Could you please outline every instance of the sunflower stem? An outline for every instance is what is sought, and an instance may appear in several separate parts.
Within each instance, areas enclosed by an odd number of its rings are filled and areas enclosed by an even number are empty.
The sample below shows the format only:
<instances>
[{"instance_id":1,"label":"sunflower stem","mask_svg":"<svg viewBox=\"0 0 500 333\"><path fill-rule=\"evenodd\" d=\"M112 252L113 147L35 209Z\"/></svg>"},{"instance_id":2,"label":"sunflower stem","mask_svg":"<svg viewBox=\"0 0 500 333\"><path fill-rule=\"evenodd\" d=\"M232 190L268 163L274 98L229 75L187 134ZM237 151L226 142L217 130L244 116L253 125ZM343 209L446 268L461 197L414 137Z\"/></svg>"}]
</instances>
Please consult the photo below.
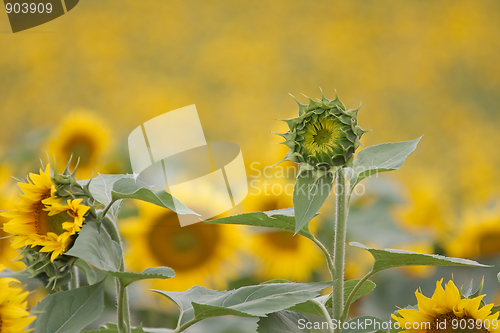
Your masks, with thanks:
<instances>
[{"instance_id":1,"label":"sunflower stem","mask_svg":"<svg viewBox=\"0 0 500 333\"><path fill-rule=\"evenodd\" d=\"M334 331L331 324L332 322L331 317L325 305L321 302L313 299L312 301L318 304L318 305L321 309L324 315L324 316L329 324L329 331L330 333L334 333Z\"/></svg>"},{"instance_id":2,"label":"sunflower stem","mask_svg":"<svg viewBox=\"0 0 500 333\"><path fill-rule=\"evenodd\" d=\"M118 329L119 333L131 333L130 315L128 295L125 285L121 282L119 278L115 278L116 287L117 291L117 321ZM105 216L107 212L114 202L114 201L108 205L101 216L101 222L110 235L111 239L115 241L120 246L122 254L121 263L119 269L120 272L125 272L125 260L123 254L123 246L116 222L109 218Z\"/></svg>"},{"instance_id":3,"label":"sunflower stem","mask_svg":"<svg viewBox=\"0 0 500 333\"><path fill-rule=\"evenodd\" d=\"M342 316L344 300L343 298L344 290L345 249L346 245L346 232L348 211L349 193L347 186L347 176L344 168L338 169L336 185L336 221L334 247L334 265L335 269L333 275L332 306L332 310L333 320L340 321ZM336 328L335 333L340 332L340 328Z\"/></svg>"},{"instance_id":4,"label":"sunflower stem","mask_svg":"<svg viewBox=\"0 0 500 333\"><path fill-rule=\"evenodd\" d=\"M369 278L375 274L375 272L373 269L365 275L362 279L360 279L351 292L345 302L346 305L342 313L341 320L342 322L345 321L348 315L349 308L352 301L357 292L361 287Z\"/></svg>"},{"instance_id":5,"label":"sunflower stem","mask_svg":"<svg viewBox=\"0 0 500 333\"><path fill-rule=\"evenodd\" d=\"M193 318L182 325L177 327L172 333L178 333L182 332L186 329L193 325L201 320L202 319L199 319Z\"/></svg>"},{"instance_id":6,"label":"sunflower stem","mask_svg":"<svg viewBox=\"0 0 500 333\"><path fill-rule=\"evenodd\" d=\"M109 210L116 201L117 200L112 200L104 209L101 213L100 216L102 218L104 218Z\"/></svg>"},{"instance_id":7,"label":"sunflower stem","mask_svg":"<svg viewBox=\"0 0 500 333\"><path fill-rule=\"evenodd\" d=\"M119 278L115 278L116 282L117 294L117 298L118 303L117 307L118 313L118 321L117 319L119 333L131 333L130 316L128 297L128 294L126 290L126 286L123 285Z\"/></svg>"},{"instance_id":8,"label":"sunflower stem","mask_svg":"<svg viewBox=\"0 0 500 333\"><path fill-rule=\"evenodd\" d=\"M333 263L332 256L326 247L313 235L313 237L311 240L320 248L324 255L327 262L328 267L332 280L334 277L335 268Z\"/></svg>"}]
</instances>

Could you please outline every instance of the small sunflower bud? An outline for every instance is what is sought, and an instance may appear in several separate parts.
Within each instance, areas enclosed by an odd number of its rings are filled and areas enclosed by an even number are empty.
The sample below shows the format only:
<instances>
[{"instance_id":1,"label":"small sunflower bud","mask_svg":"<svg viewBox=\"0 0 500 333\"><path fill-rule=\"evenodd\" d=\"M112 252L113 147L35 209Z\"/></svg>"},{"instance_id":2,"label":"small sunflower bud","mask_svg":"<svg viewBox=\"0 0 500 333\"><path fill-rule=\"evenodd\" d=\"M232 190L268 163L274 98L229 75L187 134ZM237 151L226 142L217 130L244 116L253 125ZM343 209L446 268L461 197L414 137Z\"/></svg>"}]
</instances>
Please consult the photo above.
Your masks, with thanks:
<instances>
[{"instance_id":1,"label":"small sunflower bud","mask_svg":"<svg viewBox=\"0 0 500 333\"><path fill-rule=\"evenodd\" d=\"M329 100L322 93L322 99L317 101L311 99L308 105L302 104L296 100L299 106L299 117L283 120L289 125L289 131L282 135L285 139L284 144L291 148L284 160L300 163L300 170L314 170L334 173L343 166L352 166L355 151L360 145L361 136L366 132L358 126L357 113L359 109L347 110L337 96L333 100Z\"/></svg>"}]
</instances>

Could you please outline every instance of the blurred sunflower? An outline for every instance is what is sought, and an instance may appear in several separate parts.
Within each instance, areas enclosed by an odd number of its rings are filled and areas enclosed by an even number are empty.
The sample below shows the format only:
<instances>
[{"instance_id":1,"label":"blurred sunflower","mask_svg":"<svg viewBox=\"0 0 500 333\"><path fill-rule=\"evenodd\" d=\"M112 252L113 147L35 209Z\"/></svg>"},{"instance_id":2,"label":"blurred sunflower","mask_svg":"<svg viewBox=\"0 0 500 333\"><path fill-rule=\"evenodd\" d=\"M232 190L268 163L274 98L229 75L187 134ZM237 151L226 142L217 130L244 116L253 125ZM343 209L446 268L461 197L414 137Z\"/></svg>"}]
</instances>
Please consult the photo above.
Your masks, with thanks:
<instances>
[{"instance_id":1,"label":"blurred sunflower","mask_svg":"<svg viewBox=\"0 0 500 333\"><path fill-rule=\"evenodd\" d=\"M20 261L14 259L19 255L17 251L10 247L10 243L9 235L3 231L3 225L9 220L0 215L0 265L3 265L9 269L17 271L22 269L25 265ZM0 211L4 211L13 208L11 202L11 197L14 193L15 189L15 183L9 175L11 174L9 168L4 165L0 165Z\"/></svg>"},{"instance_id":2,"label":"blurred sunflower","mask_svg":"<svg viewBox=\"0 0 500 333\"><path fill-rule=\"evenodd\" d=\"M469 210L464 213L460 223L456 229L457 233L450 237L444 245L445 250L449 256L468 258L476 258L484 256L498 256L500 253L500 209L492 210Z\"/></svg>"},{"instance_id":3,"label":"blurred sunflower","mask_svg":"<svg viewBox=\"0 0 500 333\"><path fill-rule=\"evenodd\" d=\"M44 170L40 170L40 174L29 173L28 183L17 183L24 194L19 195L21 201L13 204L14 208L0 214L11 221L4 223L4 230L7 234L14 235L11 247L18 249L27 246L35 247L40 246L39 252L52 252L51 261L65 252L72 241L72 236L82 227L83 217L91 207L81 204L83 199L68 200L66 204L61 204L62 198L57 197L55 188L52 182L50 164Z\"/></svg>"},{"instance_id":4,"label":"blurred sunflower","mask_svg":"<svg viewBox=\"0 0 500 333\"><path fill-rule=\"evenodd\" d=\"M98 168L100 173L107 172L103 167L102 159L106 156L106 152L110 150L112 138L109 127L98 117L95 114L85 110L75 110L67 115L55 130L49 139L47 146L47 150L50 156L54 154L56 160L69 160L70 156L73 155L70 167L74 168L79 157L80 158L78 169L78 176L82 178L90 178L93 172Z\"/></svg>"},{"instance_id":5,"label":"blurred sunflower","mask_svg":"<svg viewBox=\"0 0 500 333\"><path fill-rule=\"evenodd\" d=\"M240 232L242 228L226 225L209 225L201 222L182 227L175 212L153 205L142 203L137 203L139 213L137 217L132 217L121 221L120 230L128 244L125 257L127 265L134 270L141 271L149 267L160 266L169 266L175 271L175 278L168 280L154 280L155 288L176 291L184 291L196 284L210 288L225 288L229 279L236 277L240 263L236 251L243 241Z\"/></svg>"},{"instance_id":6,"label":"blurred sunflower","mask_svg":"<svg viewBox=\"0 0 500 333\"><path fill-rule=\"evenodd\" d=\"M33 316L28 316L31 314L26 310L27 306L26 298L30 292L25 292L20 288L11 286L14 283L19 283L19 281L13 278L2 277L4 278L0 278L0 333L16 333L25 332L25 328L37 317ZM0 272L4 270L4 266L0 265Z\"/></svg>"},{"instance_id":7,"label":"blurred sunflower","mask_svg":"<svg viewBox=\"0 0 500 333\"><path fill-rule=\"evenodd\" d=\"M320 250L310 240L298 235L294 236L292 232L269 230L257 230L250 238L251 244L250 248L257 261L256 273L258 277L266 280L279 278L284 279L288 279L299 282L309 280L313 271L321 266L324 262L324 257ZM273 210L293 207L292 197L293 187L289 190L291 184L284 179L257 179L252 182L253 188L260 188L260 190L250 194L245 201L247 210L252 212ZM310 224L311 231L315 230L314 224Z\"/></svg>"},{"instance_id":8,"label":"blurred sunflower","mask_svg":"<svg viewBox=\"0 0 500 333\"><path fill-rule=\"evenodd\" d=\"M400 222L403 227L411 231L430 232L434 238L441 239L447 236L450 230L452 230L454 215L450 204L447 200L448 196L444 190L440 188L437 181L428 180L430 176L428 177L419 178L409 182L410 194L406 204L398 207L394 211L396 221Z\"/></svg>"},{"instance_id":9,"label":"blurred sunflower","mask_svg":"<svg viewBox=\"0 0 500 333\"><path fill-rule=\"evenodd\" d=\"M452 327L466 319L465 325L470 325L470 319L474 323L475 329L464 331L491 332L500 332L500 327L494 324L497 320L499 313L491 314L492 304L481 306L482 298L486 295L482 295L471 299L463 298L458 289L451 280L445 285L445 289L442 288L442 279L436 283L436 288L432 297L428 298L422 294L417 290L415 293L418 303L418 309L406 309L398 310L398 315L392 313L392 318L399 323L402 328L407 332L430 332L434 333L439 332L450 332L455 330ZM448 329L441 328L437 323L447 323L442 325ZM455 331L463 331L458 327Z\"/></svg>"}]
</instances>

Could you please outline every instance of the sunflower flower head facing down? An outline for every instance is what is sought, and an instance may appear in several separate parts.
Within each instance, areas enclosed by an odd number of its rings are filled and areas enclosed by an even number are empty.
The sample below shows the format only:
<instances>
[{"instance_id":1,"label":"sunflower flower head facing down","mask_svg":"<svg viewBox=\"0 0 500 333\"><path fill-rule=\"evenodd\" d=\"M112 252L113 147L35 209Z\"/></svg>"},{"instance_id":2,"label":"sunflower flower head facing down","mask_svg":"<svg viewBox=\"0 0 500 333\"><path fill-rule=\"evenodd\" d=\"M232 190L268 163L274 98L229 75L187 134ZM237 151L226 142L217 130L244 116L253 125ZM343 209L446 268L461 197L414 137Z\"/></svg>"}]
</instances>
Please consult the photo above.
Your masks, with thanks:
<instances>
[{"instance_id":1,"label":"sunflower flower head facing down","mask_svg":"<svg viewBox=\"0 0 500 333\"><path fill-rule=\"evenodd\" d=\"M13 285L19 284L19 281L13 278L5 277L0 277L0 333L16 333L25 332L25 328L37 317L29 316L30 314L26 309L27 307L27 303L26 299L29 293L22 290L22 289ZM0 265L0 272L4 270L4 266Z\"/></svg>"},{"instance_id":2,"label":"sunflower flower head facing down","mask_svg":"<svg viewBox=\"0 0 500 333\"><path fill-rule=\"evenodd\" d=\"M355 151L360 145L361 136L366 132L358 126L357 114L359 109L347 110L342 102L336 97L331 101L323 95L321 100L315 101L311 99L307 106L297 101L299 108L299 117L284 120L289 126L289 132L280 135L285 138L284 144L290 148L284 160L296 162L305 170L315 170L328 171L332 173L344 166L352 166Z\"/></svg>"},{"instance_id":3,"label":"sunflower flower head facing down","mask_svg":"<svg viewBox=\"0 0 500 333\"><path fill-rule=\"evenodd\" d=\"M417 290L415 294L418 302L418 309L406 309L398 310L398 315L392 314L392 318L407 332L427 332L438 333L455 332L499 332L500 326L498 322L498 312L492 314L491 310L494 304L482 305L482 300L485 295L469 298L464 297L455 285L451 279L443 289L441 280L436 283L435 292L431 298L426 297Z\"/></svg>"},{"instance_id":4,"label":"sunflower flower head facing down","mask_svg":"<svg viewBox=\"0 0 500 333\"><path fill-rule=\"evenodd\" d=\"M90 216L89 212L93 199L86 196L84 190L77 182L73 175L66 170L62 175L51 169L49 164L45 169L41 169L39 174L30 173L27 182L18 183L19 187L23 193L19 195L20 201L13 203L14 208L1 214L10 221L4 223L4 232L12 237L11 248L22 250L22 259L25 264L36 271L30 272L38 276L42 272L50 277L53 266L45 264L49 260L53 263L57 260L57 266L63 267L74 258L63 255L70 247L84 223ZM61 272L52 272L57 275Z\"/></svg>"}]
</instances>

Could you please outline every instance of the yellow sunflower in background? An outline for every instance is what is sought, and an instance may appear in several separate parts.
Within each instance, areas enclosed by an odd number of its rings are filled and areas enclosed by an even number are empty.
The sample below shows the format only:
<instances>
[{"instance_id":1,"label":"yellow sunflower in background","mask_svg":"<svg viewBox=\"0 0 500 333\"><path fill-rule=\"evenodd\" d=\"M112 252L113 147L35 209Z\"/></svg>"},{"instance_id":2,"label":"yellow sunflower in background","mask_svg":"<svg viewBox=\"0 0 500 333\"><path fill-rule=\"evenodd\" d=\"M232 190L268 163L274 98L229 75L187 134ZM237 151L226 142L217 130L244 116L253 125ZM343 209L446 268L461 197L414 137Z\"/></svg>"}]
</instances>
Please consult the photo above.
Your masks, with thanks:
<instances>
[{"instance_id":1,"label":"yellow sunflower in background","mask_svg":"<svg viewBox=\"0 0 500 333\"><path fill-rule=\"evenodd\" d=\"M267 229L256 231L250 238L251 243L250 250L257 261L256 274L259 278L267 280L280 278L300 282L310 280L312 272L323 264L325 259L322 253L313 242L299 235L294 236L291 232ZM246 209L251 212L274 210L293 207L292 193L293 189L293 184L285 179L254 179L250 185L252 189L245 201ZM314 231L314 221L309 226Z\"/></svg>"},{"instance_id":2,"label":"yellow sunflower in background","mask_svg":"<svg viewBox=\"0 0 500 333\"><path fill-rule=\"evenodd\" d=\"M27 306L26 298L28 297L29 292L25 292L20 288L11 286L14 284L19 283L19 281L13 278L3 277L5 278L0 278L0 333L16 333L25 332L25 328L37 317L33 316L28 316L31 314L26 310ZM4 266L0 265L0 272L4 270Z\"/></svg>"},{"instance_id":3,"label":"yellow sunflower in background","mask_svg":"<svg viewBox=\"0 0 500 333\"><path fill-rule=\"evenodd\" d=\"M431 176L420 179L421 178L409 182L410 194L406 201L408 202L394 210L395 219L400 223L403 228L413 232L417 231L430 233L434 237L438 239L445 238L453 228L454 216L451 205L447 200L448 197L445 190L440 187L437 181L430 180Z\"/></svg>"},{"instance_id":4,"label":"yellow sunflower in background","mask_svg":"<svg viewBox=\"0 0 500 333\"><path fill-rule=\"evenodd\" d=\"M66 251L68 246L73 240L72 236L81 228L83 221L83 216L90 208L81 204L82 199L70 200L65 204L61 203L61 198L57 198L55 194L55 188L52 182L50 164L44 170L40 170L40 174L29 173L28 183L17 183L24 194L19 195L21 201L13 204L14 208L0 214L11 221L4 223L4 231L8 234L13 235L11 247L18 249L27 246L35 247L40 246L40 252L52 252L51 262Z\"/></svg>"},{"instance_id":5,"label":"yellow sunflower in background","mask_svg":"<svg viewBox=\"0 0 500 333\"><path fill-rule=\"evenodd\" d=\"M442 288L442 279L436 283L435 292L431 298L426 297L417 290L415 293L418 303L418 309L403 309L397 311L399 316L392 314L392 318L407 332L432 332L432 333L457 331L458 332L499 332L500 330L497 320L499 312L492 314L491 311L493 304L486 305L481 307L481 302L485 294L471 299L462 298L458 289L451 280L445 285L445 289Z\"/></svg>"},{"instance_id":6,"label":"yellow sunflower in background","mask_svg":"<svg viewBox=\"0 0 500 333\"><path fill-rule=\"evenodd\" d=\"M360 251L357 249L348 247L346 252L345 271L345 279L348 280L355 279L359 279L366 275L371 269L373 265L374 260L372 255L367 251ZM367 242L365 245L371 248L375 248L377 247L376 243Z\"/></svg>"},{"instance_id":7,"label":"yellow sunflower in background","mask_svg":"<svg viewBox=\"0 0 500 333\"><path fill-rule=\"evenodd\" d=\"M52 134L47 145L47 150L50 156L55 155L55 159L67 161L73 155L70 167L74 168L79 157L80 160L77 173L80 178L90 178L94 172L95 176L98 169L100 173L109 172L103 169L105 166L102 162L111 146L112 138L109 127L95 114L89 111L83 110L75 110L66 116Z\"/></svg>"},{"instance_id":8,"label":"yellow sunflower in background","mask_svg":"<svg viewBox=\"0 0 500 333\"><path fill-rule=\"evenodd\" d=\"M237 276L240 264L238 259L237 250L243 241L241 234L242 228L238 226L222 225L209 225L201 222L181 227L176 213L170 210L149 204L138 202L139 215L120 221L120 230L128 246L125 252L126 263L129 268L139 272L149 267L164 266L172 268L175 272L175 278L167 280L153 280L155 288L176 291L184 291L195 285L203 286L210 288L222 289L227 287L227 281Z\"/></svg>"},{"instance_id":9,"label":"yellow sunflower in background","mask_svg":"<svg viewBox=\"0 0 500 333\"><path fill-rule=\"evenodd\" d=\"M21 261L15 260L19 255L19 253L10 247L10 243L9 235L3 231L3 225L9 220L0 215L0 264L12 270L17 271L23 269L25 265ZM15 182L10 176L10 169L5 165L0 165L0 211L5 211L13 208L12 206L11 199L15 192L16 187Z\"/></svg>"},{"instance_id":10,"label":"yellow sunflower in background","mask_svg":"<svg viewBox=\"0 0 500 333\"><path fill-rule=\"evenodd\" d=\"M500 207L493 210L487 210L471 209L464 212L461 221L456 229L457 233L453 235L445 242L444 247L447 255L455 257L472 258L477 258L485 256L498 256L500 253Z\"/></svg>"}]
</instances>

